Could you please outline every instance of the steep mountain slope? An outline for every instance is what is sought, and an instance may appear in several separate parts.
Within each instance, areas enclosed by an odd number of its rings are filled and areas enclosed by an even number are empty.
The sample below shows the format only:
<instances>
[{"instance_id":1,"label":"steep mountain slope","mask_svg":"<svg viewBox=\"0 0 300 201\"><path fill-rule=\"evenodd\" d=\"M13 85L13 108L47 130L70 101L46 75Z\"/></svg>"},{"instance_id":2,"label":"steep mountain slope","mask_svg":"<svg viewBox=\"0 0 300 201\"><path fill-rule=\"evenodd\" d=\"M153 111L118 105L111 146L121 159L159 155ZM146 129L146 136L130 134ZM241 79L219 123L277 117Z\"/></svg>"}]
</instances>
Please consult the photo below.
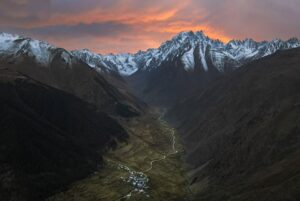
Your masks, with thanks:
<instances>
[{"instance_id":1,"label":"steep mountain slope","mask_svg":"<svg viewBox=\"0 0 300 201\"><path fill-rule=\"evenodd\" d=\"M137 99L126 90L125 83L123 79L116 73L114 71L103 74L98 73L95 69L90 68L88 65L77 58L71 53L63 49L52 46L44 42L9 34L0 34L0 60L9 67L29 76L41 82L73 94L87 101L96 105L100 109L112 114L119 115L126 117L135 116L142 112L144 104Z\"/></svg>"},{"instance_id":2,"label":"steep mountain slope","mask_svg":"<svg viewBox=\"0 0 300 201\"><path fill-rule=\"evenodd\" d=\"M300 200L300 170L300 116L300 48L276 53L263 59L253 62L224 77L220 78L204 91L195 92L194 96L176 105L167 115L169 119L178 124L179 130L186 144L187 156L187 161L192 164L193 170L190 175L191 179L191 189L198 194L196 200L215 201L220 200L259 201Z\"/></svg>"},{"instance_id":3,"label":"steep mountain slope","mask_svg":"<svg viewBox=\"0 0 300 201\"><path fill-rule=\"evenodd\" d=\"M207 87L214 78L227 72L231 72L242 65L249 62L274 53L278 50L292 48L300 46L299 40L294 39L284 42L280 40L276 40L269 42L256 42L250 39L242 41L231 41L227 45L217 40L213 40L207 37L201 32L184 32L174 37L172 40L165 43L157 50L151 50L156 52L154 56L140 64L141 68L128 79L136 93L150 103L156 105L166 107L171 106L182 99L191 95L194 90L198 90ZM143 57L147 59L144 55Z\"/></svg>"},{"instance_id":4,"label":"steep mountain slope","mask_svg":"<svg viewBox=\"0 0 300 201\"><path fill-rule=\"evenodd\" d=\"M251 39L241 40L233 40L226 44L218 40L213 40L206 36L201 32L183 32L164 43L157 49L150 49L146 51L141 51L135 54L105 55L101 55L95 54L86 50L73 51L72 53L91 66L103 72L105 68L111 71L117 71L127 79L135 93L151 104L161 106L167 107L188 96L196 89L205 88L209 83L213 79L220 74L230 72L247 63L274 53L279 50L295 48L300 46L300 41L294 38L287 41L283 41L278 39L268 42L267 41L257 42Z\"/></svg>"},{"instance_id":5,"label":"steep mountain slope","mask_svg":"<svg viewBox=\"0 0 300 201\"><path fill-rule=\"evenodd\" d=\"M212 65L208 66L206 71L202 68L200 60L196 60L193 69L188 71L183 66L182 61L179 56L179 58L174 58L174 60L164 62L160 64L160 68L155 68L149 72L143 71L139 71L126 79L130 84L132 91L151 105L164 107L168 108L181 99L190 95L197 89L206 87L208 82L221 74L221 73L211 66ZM196 58L199 58L199 55L195 55Z\"/></svg>"},{"instance_id":6,"label":"steep mountain slope","mask_svg":"<svg viewBox=\"0 0 300 201\"><path fill-rule=\"evenodd\" d=\"M134 55L128 54L123 54L115 55L111 54L107 55L103 55L97 54L92 52L87 49L82 49L84 50L77 50L71 51L72 54L78 58L79 58L93 68L97 69L99 72L104 73L117 73L123 76L127 76L132 74L136 72L138 69L137 63L134 60Z\"/></svg>"},{"instance_id":7,"label":"steep mountain slope","mask_svg":"<svg viewBox=\"0 0 300 201\"><path fill-rule=\"evenodd\" d=\"M225 72L231 72L242 65L252 61L274 53L278 50L295 48L300 46L300 40L293 38L287 41L283 41L278 39L268 42L267 41L257 42L251 39L241 40L233 40L226 44L218 40L211 39L202 32L182 32L156 49L150 49L146 51L140 51L135 54L102 55L93 53L86 49L73 51L69 52L52 46L44 42L4 33L0 34L0 56L11 63L15 63L26 55L27 61L29 57L41 66L51 66L53 63L65 66L65 68L73 68L72 66L87 64L93 69L105 77L108 82L119 89L113 94L114 98L107 100L104 108L114 108L114 106L108 104L116 102L118 105L132 115L140 110L141 103L127 92L128 87L124 80L128 81L134 93L147 102L153 105L168 107L185 97L190 95L194 90L205 88L209 82L219 75ZM91 93L96 93L88 91L86 88L75 94L81 97L89 98ZM90 102L99 103L99 95L95 94L97 101L88 99ZM116 96L122 99L120 103L114 100ZM75 79L73 83L78 83ZM93 82L88 84L95 85Z\"/></svg>"},{"instance_id":8,"label":"steep mountain slope","mask_svg":"<svg viewBox=\"0 0 300 201\"><path fill-rule=\"evenodd\" d=\"M72 182L87 176L95 171L102 162L101 154L106 149L116 147L116 142L125 140L128 136L126 131L114 120L107 115L101 112L96 112L95 106L89 104L67 93L45 85L19 73L1 67L0 72L0 149L0 200L7 201L31 201L42 200L52 194L65 187Z\"/></svg>"}]
</instances>

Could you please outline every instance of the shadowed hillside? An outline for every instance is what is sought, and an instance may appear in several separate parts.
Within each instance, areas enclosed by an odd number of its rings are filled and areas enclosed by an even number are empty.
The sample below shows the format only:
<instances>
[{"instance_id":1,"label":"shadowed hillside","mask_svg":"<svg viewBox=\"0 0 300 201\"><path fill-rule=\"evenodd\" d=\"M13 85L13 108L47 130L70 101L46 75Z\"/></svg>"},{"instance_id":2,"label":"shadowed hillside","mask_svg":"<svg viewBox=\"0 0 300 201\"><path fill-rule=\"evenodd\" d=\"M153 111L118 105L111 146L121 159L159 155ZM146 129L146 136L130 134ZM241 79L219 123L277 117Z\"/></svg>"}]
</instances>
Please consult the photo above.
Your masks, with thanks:
<instances>
[{"instance_id":1,"label":"shadowed hillside","mask_svg":"<svg viewBox=\"0 0 300 201\"><path fill-rule=\"evenodd\" d=\"M11 39L12 35L6 34L0 34L1 43L0 44L0 62L9 68L31 77L36 80L45 84L72 94L84 100L97 106L98 109L112 115L125 117L125 118L137 116L141 114L146 106L126 90L126 84L121 76L112 71L100 73L100 69L97 70L93 69L88 65L77 58L69 52L62 48L57 48L42 41L38 41L33 39L22 37Z\"/></svg>"},{"instance_id":2,"label":"shadowed hillside","mask_svg":"<svg viewBox=\"0 0 300 201\"><path fill-rule=\"evenodd\" d=\"M300 49L293 49L276 53L276 54L254 62L216 81L207 90L196 93L191 97L177 105L168 113L168 118L177 124L186 144L187 160L193 167L190 176L192 190L197 193L197 200L214 201L224 200L259 201L299 200L300 196L300 115Z\"/></svg>"},{"instance_id":3,"label":"shadowed hillside","mask_svg":"<svg viewBox=\"0 0 300 201\"><path fill-rule=\"evenodd\" d=\"M74 181L84 177L96 170L102 162L101 154L106 148L116 148L116 142L125 140L128 136L126 132L117 122L101 112L96 112L95 106L89 104L71 95L40 83L28 77L7 69L1 68L0 73L0 125L1 129L0 136L0 200L5 201L11 201L30 200L34 201L41 200Z\"/></svg>"}]
</instances>

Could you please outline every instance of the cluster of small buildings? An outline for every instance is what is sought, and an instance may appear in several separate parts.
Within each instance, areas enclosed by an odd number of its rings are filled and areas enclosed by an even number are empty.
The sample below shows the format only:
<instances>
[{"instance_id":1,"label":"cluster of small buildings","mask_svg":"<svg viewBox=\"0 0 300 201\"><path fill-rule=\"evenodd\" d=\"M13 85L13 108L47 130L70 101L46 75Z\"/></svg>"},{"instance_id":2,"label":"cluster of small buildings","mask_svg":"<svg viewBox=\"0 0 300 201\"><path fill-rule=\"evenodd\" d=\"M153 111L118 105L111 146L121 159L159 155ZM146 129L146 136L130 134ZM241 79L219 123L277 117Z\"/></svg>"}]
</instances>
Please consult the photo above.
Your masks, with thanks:
<instances>
[{"instance_id":1,"label":"cluster of small buildings","mask_svg":"<svg viewBox=\"0 0 300 201\"><path fill-rule=\"evenodd\" d=\"M119 169L121 169L126 170L129 174L127 178L121 177L121 179L125 182L129 183L130 185L134 187L134 190L132 191L139 193L145 193L146 195L146 190L150 187L148 186L149 178L144 173L131 170L131 169L126 166L122 165L119 165Z\"/></svg>"}]
</instances>

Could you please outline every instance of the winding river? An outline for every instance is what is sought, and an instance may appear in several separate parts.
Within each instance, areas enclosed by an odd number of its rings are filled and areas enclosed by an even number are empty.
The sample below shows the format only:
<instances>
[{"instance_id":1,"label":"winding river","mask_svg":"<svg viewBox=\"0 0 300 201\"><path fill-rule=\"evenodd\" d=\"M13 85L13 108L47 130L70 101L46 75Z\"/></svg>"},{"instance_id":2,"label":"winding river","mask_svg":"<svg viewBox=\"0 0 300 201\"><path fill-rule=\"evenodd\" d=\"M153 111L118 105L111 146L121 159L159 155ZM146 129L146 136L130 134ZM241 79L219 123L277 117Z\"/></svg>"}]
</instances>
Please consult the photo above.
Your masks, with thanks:
<instances>
[{"instance_id":1,"label":"winding river","mask_svg":"<svg viewBox=\"0 0 300 201\"><path fill-rule=\"evenodd\" d=\"M176 154L179 152L176 149L176 140L175 131L172 127L172 132L171 136L172 140L172 152L167 154L163 155L161 158L150 161L150 167L142 172L148 172L152 170L153 168L154 163L156 163L160 161L164 160L168 157L172 155Z\"/></svg>"},{"instance_id":2,"label":"winding river","mask_svg":"<svg viewBox=\"0 0 300 201\"><path fill-rule=\"evenodd\" d=\"M178 153L178 150L176 150L176 141L175 130L173 127L171 130L172 152L164 154L161 158L155 159L149 162L150 166L150 167L145 170L138 172L133 171L131 168L123 164L119 164L119 168L123 169L129 172L131 176L135 174L140 176L139 178L137 175L136 180L138 180L142 177L146 178L146 179L148 183L148 178L146 173L151 171L153 168L154 164L164 160L168 158L170 156ZM148 187L146 186L142 187L144 188L138 188L136 187L127 194L126 195L119 198L115 201L121 201L126 199L130 199L134 192L144 192L147 197L149 197L149 195L145 193L144 189ZM165 112L163 112L161 116L157 119L164 124L166 124L167 123L163 120L162 119L164 115ZM131 180L127 180L128 184Z\"/></svg>"}]
</instances>

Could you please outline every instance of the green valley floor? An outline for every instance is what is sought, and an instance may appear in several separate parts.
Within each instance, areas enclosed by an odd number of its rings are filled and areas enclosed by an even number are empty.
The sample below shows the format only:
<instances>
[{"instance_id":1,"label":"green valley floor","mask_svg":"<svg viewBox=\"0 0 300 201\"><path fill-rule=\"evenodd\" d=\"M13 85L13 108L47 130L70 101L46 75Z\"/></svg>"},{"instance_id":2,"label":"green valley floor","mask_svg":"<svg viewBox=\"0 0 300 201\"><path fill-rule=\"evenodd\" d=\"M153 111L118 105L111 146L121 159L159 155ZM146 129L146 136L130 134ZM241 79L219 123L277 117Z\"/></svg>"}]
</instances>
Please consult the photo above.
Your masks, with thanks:
<instances>
[{"instance_id":1,"label":"green valley floor","mask_svg":"<svg viewBox=\"0 0 300 201\"><path fill-rule=\"evenodd\" d=\"M137 118L123 123L130 136L129 140L125 143L119 144L117 150L110 150L105 156L105 165L89 177L73 184L64 192L57 194L46 201L97 201L101 200L106 201L122 201L129 200L136 201L140 200L167 201L184 201L189 193L185 167L183 167L182 155L183 149L174 129L169 126L166 122L162 120L157 111L151 114L145 115L141 118Z\"/></svg>"}]
</instances>

